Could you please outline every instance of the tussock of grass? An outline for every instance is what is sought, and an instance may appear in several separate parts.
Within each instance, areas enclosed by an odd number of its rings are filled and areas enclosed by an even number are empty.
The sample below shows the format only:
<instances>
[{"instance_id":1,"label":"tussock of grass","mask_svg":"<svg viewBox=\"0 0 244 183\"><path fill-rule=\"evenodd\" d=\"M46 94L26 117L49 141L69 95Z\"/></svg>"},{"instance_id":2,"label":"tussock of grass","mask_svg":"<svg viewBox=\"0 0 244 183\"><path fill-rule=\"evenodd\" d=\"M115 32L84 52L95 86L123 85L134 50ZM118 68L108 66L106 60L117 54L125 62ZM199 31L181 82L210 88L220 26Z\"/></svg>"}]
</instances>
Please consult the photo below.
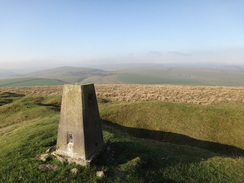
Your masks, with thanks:
<instances>
[{"instance_id":1,"label":"tussock of grass","mask_svg":"<svg viewBox=\"0 0 244 183\"><path fill-rule=\"evenodd\" d=\"M67 165L63 165L51 156L48 158L47 162L42 162L34 159L36 156L44 153L46 149L56 144L57 130L59 117L60 97L28 97L20 96L14 97L9 96L13 101L0 106L0 133L5 135L0 135L0 182L108 182L195 182L199 183L212 182L233 182L240 183L244 178L243 171L244 161L243 156L238 157L211 151L207 149L195 147L190 144L172 143L132 137L130 133L125 133L124 126L117 126L108 122L103 124L104 128L103 132L105 141L107 141L112 150L105 150L91 167L83 167L73 164ZM123 122L122 118L128 119L130 125L137 121L139 125L141 119L139 114L132 115L137 112L135 107L140 107L141 111L146 110L149 112L141 116L150 122L150 114L156 118L159 122L161 118L156 116L154 110L164 108L164 113L171 112L179 112L187 107L195 109L196 114L206 111L205 107L192 106L186 106L180 109L180 105L165 103L150 102L146 104L152 107L150 111L144 103L126 104L116 104L101 100L100 110L103 118L108 118L113 122ZM58 170L54 171L42 171L37 168L42 163L58 165ZM106 176L103 180L95 176L96 171L104 170ZM231 115L241 112L231 107L224 110ZM70 170L75 167L79 170L78 175L71 175ZM222 113L223 109L219 106L214 106ZM118 111L127 113L123 117ZM114 159L110 158L113 151ZM168 119L174 118L168 114ZM185 118L191 114L185 114ZM0 100L4 97L0 95ZM118 172L122 172L119 176ZM170 127L166 126L165 129Z\"/></svg>"}]
</instances>

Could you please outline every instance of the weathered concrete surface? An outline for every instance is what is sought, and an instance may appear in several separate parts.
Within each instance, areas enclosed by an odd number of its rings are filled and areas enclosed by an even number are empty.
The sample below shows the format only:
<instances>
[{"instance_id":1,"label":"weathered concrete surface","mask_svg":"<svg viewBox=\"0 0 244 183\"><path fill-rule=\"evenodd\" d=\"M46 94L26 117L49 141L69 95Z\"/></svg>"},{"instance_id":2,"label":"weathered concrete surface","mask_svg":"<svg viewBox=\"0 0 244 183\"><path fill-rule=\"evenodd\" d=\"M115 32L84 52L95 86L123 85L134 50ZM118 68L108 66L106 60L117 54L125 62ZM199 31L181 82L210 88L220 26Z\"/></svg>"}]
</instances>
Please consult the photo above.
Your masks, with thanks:
<instances>
[{"instance_id":1,"label":"weathered concrete surface","mask_svg":"<svg viewBox=\"0 0 244 183\"><path fill-rule=\"evenodd\" d=\"M67 158L68 162L74 162L81 165L89 165L94 156L100 151L104 144L103 142L102 131L97 102L94 85L90 84L84 85L69 84L65 85L64 84L62 100L61 112L58 130L57 149L55 154L63 156Z\"/></svg>"}]
</instances>

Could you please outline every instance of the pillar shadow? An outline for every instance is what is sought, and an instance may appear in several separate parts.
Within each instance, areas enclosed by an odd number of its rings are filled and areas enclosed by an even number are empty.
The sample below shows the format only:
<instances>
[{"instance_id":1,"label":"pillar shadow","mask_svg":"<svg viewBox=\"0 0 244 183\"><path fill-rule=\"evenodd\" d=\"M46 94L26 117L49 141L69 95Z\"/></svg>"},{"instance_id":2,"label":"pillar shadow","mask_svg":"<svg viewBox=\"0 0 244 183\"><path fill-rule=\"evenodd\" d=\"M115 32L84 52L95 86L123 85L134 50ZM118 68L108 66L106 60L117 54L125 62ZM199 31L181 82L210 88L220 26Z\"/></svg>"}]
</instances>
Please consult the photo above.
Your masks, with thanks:
<instances>
[{"instance_id":1,"label":"pillar shadow","mask_svg":"<svg viewBox=\"0 0 244 183\"><path fill-rule=\"evenodd\" d=\"M195 139L185 135L169 132L158 131L127 127L113 123L114 122L102 120L102 125L103 129L114 134L124 137L128 136L159 141L168 142L164 144L157 150L152 149L145 144L135 141L123 141L107 142L105 151L101 153L94 163L99 166L106 166L111 167L107 173L111 176L116 176L115 169L120 169L119 174L127 173L120 170L121 165L128 165L132 163L134 168L134 172L146 182L152 182L150 181L158 182L175 183L175 181L165 175L160 171L176 165L180 166L204 161L215 156L220 156L233 158L244 157L244 150L236 147L224 144L200 140ZM140 162L138 167L133 161L139 158ZM146 139L144 143L148 143ZM180 147L176 145L184 145ZM184 147L185 144L189 147Z\"/></svg>"},{"instance_id":2,"label":"pillar shadow","mask_svg":"<svg viewBox=\"0 0 244 183\"><path fill-rule=\"evenodd\" d=\"M127 134L134 137L150 139L164 142L168 142L173 144L186 145L203 149L226 156L239 157L244 157L244 150L233 146L219 143L201 140L195 139L186 135L169 132L160 131L143 129L137 128L127 127L113 123L109 121L103 121L105 120L102 121L103 125L103 129L113 132L119 131L120 133Z\"/></svg>"}]
</instances>

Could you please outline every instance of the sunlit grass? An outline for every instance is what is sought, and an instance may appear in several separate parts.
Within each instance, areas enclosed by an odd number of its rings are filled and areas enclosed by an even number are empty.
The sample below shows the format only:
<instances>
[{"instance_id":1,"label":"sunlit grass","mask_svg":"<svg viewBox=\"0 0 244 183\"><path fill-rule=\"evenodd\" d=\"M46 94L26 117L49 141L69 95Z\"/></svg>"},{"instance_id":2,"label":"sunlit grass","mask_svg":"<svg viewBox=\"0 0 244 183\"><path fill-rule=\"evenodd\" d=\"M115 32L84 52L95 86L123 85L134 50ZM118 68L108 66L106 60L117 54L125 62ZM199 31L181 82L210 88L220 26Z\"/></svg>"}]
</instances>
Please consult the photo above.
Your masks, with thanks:
<instances>
[{"instance_id":1,"label":"sunlit grass","mask_svg":"<svg viewBox=\"0 0 244 183\"><path fill-rule=\"evenodd\" d=\"M170 103L157 101L149 102L145 102L114 104L109 103L100 105L100 111L102 120L111 121L117 124L128 127L176 133L185 135L195 139L202 140L235 146L235 147L244 148L244 140L243 136L244 126L244 105L217 105L203 106L194 104L174 103Z\"/></svg>"},{"instance_id":2,"label":"sunlit grass","mask_svg":"<svg viewBox=\"0 0 244 183\"><path fill-rule=\"evenodd\" d=\"M183 135L194 134L190 137L198 139L207 137L201 137L205 133L194 132L203 120L202 130L206 128L210 129L214 128L224 130L220 125L211 125L211 120L215 122L221 119L223 123L231 123L230 125L225 124L231 130L235 130L234 126L240 122L242 118L238 119L242 113L242 106L235 105L231 106L220 105L216 106L203 106L197 105L155 102L130 103L124 104L114 103L104 99L99 99L101 116L105 120L113 122L112 124L104 122L103 125L104 130L103 133L105 142L109 142L115 154L114 161L107 161L111 156L111 151L105 151L91 167L82 167L74 164L68 165L63 165L50 155L49 159L45 163L34 159L36 156L44 153L46 149L56 144L58 122L61 97L31 97L17 96L9 94L1 94L0 99L6 101L4 105L0 106L0 182L114 182L194 182L198 183L213 182L241 182L244 178L243 172L244 162L243 156L238 156L227 154L218 149L214 151L178 141L178 143L155 140L152 135L150 140L145 137L141 138L135 138L125 126L135 125L135 129L142 128L151 130L153 136L155 131L169 131ZM38 165L43 164L58 164L58 170L54 171L43 171L38 169ZM243 147L241 137L235 141L233 136L229 136L230 142L221 141L221 143L230 144L237 147ZM104 171L106 176L104 179L100 179L95 175L100 169ZM118 169L125 172L123 177L117 176L114 172ZM70 170L75 167L79 170L78 175L71 175ZM229 134L221 133L223 141ZM191 124L191 127L183 130L187 123ZM189 119L180 125L180 118L182 121ZM170 127L170 121L172 121L173 128ZM208 115L204 118L203 114ZM160 129L152 129L156 127ZM210 139L206 139L211 143ZM230 119L223 121L226 118Z\"/></svg>"}]
</instances>

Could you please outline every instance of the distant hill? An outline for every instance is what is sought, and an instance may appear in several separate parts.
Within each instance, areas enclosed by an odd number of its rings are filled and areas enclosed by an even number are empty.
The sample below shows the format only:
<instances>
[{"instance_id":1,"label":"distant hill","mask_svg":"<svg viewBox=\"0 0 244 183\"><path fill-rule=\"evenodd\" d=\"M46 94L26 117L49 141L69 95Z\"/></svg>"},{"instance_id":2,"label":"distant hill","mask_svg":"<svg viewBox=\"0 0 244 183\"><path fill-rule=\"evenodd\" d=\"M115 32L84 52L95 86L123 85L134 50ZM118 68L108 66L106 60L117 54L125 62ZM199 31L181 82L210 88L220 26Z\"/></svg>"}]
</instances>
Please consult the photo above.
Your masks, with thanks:
<instances>
[{"instance_id":1,"label":"distant hill","mask_svg":"<svg viewBox=\"0 0 244 183\"><path fill-rule=\"evenodd\" d=\"M0 80L0 88L3 87L11 87L28 86L43 86L58 85L62 85L66 82L60 80L52 79L40 78L24 77L20 77L18 78L13 78Z\"/></svg>"},{"instance_id":2,"label":"distant hill","mask_svg":"<svg viewBox=\"0 0 244 183\"><path fill-rule=\"evenodd\" d=\"M7 78L12 77L17 75L15 72L7 70L0 69L0 78Z\"/></svg>"},{"instance_id":3,"label":"distant hill","mask_svg":"<svg viewBox=\"0 0 244 183\"><path fill-rule=\"evenodd\" d=\"M89 77L96 76L102 76L100 77L111 75L111 72L98 69L89 68L71 67L61 67L57 68L46 70L30 73L24 76L41 78L56 79L61 80L65 82L73 82L71 83L78 82L83 82L81 81Z\"/></svg>"},{"instance_id":4,"label":"distant hill","mask_svg":"<svg viewBox=\"0 0 244 183\"><path fill-rule=\"evenodd\" d=\"M117 68L112 71L107 71L100 69L91 68L69 67L62 67L40 71L26 74L22 77L14 78L17 80L0 80L0 87L15 86L25 86L27 83L30 87L32 83L33 86L40 85L56 85L66 83L84 83L107 84L158 84L181 85L201 85L216 86L214 85L223 86L244 86L244 67L240 66L214 66L213 68L200 66L199 67L186 65L187 66L157 65L153 64L149 65L146 64L142 65L138 65L132 64L130 68L128 64L126 67ZM23 82L26 78L30 78L30 82Z\"/></svg>"},{"instance_id":5,"label":"distant hill","mask_svg":"<svg viewBox=\"0 0 244 183\"><path fill-rule=\"evenodd\" d=\"M107 84L109 81L115 83L138 84L162 84L185 85L208 85L212 86L216 85L225 86L244 86L244 72L240 68L238 69L229 67L221 68L206 68L186 67L160 66L155 67L147 67L129 68L122 70L117 70L115 73L117 74L107 77L90 77L86 79L90 82L101 84Z\"/></svg>"},{"instance_id":6,"label":"distant hill","mask_svg":"<svg viewBox=\"0 0 244 183\"><path fill-rule=\"evenodd\" d=\"M229 65L231 66L225 66L219 67L219 69L226 70L240 71L243 71L244 73L244 66L233 66Z\"/></svg>"}]
</instances>

